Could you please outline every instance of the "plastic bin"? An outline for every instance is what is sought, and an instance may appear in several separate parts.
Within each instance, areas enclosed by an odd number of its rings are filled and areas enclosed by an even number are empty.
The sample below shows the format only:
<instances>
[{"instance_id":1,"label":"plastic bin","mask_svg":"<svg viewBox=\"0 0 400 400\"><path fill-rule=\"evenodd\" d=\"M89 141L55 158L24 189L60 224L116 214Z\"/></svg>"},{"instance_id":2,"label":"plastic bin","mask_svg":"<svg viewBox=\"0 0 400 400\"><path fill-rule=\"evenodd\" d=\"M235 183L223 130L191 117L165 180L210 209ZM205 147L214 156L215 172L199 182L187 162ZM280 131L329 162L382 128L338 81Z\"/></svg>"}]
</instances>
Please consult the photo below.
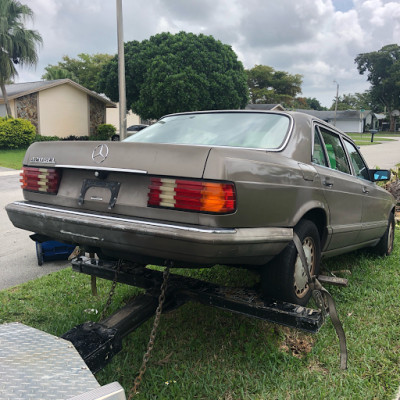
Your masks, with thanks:
<instances>
[{"instance_id":1,"label":"plastic bin","mask_svg":"<svg viewBox=\"0 0 400 400\"><path fill-rule=\"evenodd\" d=\"M61 260L66 260L76 247L75 245L71 245L56 241L51 240L47 241L42 241L44 242L35 241L36 245L36 250L38 265L41 266L44 262L48 261Z\"/></svg>"}]
</instances>

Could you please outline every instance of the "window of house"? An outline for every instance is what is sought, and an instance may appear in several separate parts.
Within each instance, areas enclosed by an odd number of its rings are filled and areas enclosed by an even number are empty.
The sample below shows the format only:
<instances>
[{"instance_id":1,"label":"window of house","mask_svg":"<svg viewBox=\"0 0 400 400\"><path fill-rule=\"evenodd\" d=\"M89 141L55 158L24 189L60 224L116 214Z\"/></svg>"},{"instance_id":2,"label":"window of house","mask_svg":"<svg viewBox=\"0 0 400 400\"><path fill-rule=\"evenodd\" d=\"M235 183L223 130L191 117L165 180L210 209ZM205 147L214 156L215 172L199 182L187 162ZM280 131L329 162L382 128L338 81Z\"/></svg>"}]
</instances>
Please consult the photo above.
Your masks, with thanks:
<instances>
[{"instance_id":1,"label":"window of house","mask_svg":"<svg viewBox=\"0 0 400 400\"><path fill-rule=\"evenodd\" d=\"M4 117L8 115L7 114L6 105L4 104L0 104L0 117Z\"/></svg>"}]
</instances>

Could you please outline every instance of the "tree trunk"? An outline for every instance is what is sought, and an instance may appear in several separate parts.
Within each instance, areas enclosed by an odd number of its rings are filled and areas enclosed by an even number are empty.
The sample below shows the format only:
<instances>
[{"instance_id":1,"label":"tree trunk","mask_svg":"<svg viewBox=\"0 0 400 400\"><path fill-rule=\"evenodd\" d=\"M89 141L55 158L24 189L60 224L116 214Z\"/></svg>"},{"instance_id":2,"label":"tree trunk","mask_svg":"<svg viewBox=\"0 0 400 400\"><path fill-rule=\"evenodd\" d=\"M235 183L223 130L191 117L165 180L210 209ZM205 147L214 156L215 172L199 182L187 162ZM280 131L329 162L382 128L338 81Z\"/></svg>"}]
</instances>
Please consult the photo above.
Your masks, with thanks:
<instances>
[{"instance_id":1,"label":"tree trunk","mask_svg":"<svg viewBox=\"0 0 400 400\"><path fill-rule=\"evenodd\" d=\"M390 113L390 126L389 130L390 132L394 132L395 130L395 116Z\"/></svg>"},{"instance_id":2,"label":"tree trunk","mask_svg":"<svg viewBox=\"0 0 400 400\"><path fill-rule=\"evenodd\" d=\"M7 93L5 86L6 85L2 82L1 81L0 85L2 93L6 107L7 114L8 116L12 116L11 110L8 98Z\"/></svg>"}]
</instances>

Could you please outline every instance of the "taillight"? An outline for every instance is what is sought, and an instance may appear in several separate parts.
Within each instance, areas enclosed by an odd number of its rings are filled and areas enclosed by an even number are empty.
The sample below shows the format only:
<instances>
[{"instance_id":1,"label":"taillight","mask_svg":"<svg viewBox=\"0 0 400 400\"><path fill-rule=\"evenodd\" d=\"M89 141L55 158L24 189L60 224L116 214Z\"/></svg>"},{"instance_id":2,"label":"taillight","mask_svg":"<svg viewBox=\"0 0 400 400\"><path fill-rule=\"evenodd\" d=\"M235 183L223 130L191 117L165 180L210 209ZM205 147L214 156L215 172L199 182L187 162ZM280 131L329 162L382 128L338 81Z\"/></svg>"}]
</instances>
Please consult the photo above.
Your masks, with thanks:
<instances>
[{"instance_id":1,"label":"taillight","mask_svg":"<svg viewBox=\"0 0 400 400\"><path fill-rule=\"evenodd\" d=\"M182 210L187 210L216 213L221 213L221 214L234 212L236 207L236 195L233 183L225 183L202 181L195 181L178 179L156 178L151 178L151 183L149 187L148 202L148 206L172 208Z\"/></svg>"},{"instance_id":2,"label":"taillight","mask_svg":"<svg viewBox=\"0 0 400 400\"><path fill-rule=\"evenodd\" d=\"M56 169L52 168L23 167L22 170L20 182L22 183L22 189L39 192L57 194L60 182L60 171Z\"/></svg>"}]
</instances>

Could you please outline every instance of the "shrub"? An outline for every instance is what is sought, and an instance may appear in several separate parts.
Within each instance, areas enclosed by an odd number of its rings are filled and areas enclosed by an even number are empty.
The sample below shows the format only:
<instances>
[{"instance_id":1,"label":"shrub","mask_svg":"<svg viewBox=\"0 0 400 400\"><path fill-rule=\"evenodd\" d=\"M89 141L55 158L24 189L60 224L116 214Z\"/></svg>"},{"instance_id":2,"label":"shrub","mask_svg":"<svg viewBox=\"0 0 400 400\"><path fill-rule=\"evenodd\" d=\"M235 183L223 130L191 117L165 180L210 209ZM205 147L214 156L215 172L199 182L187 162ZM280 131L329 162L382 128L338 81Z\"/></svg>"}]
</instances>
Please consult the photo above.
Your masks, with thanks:
<instances>
[{"instance_id":1,"label":"shrub","mask_svg":"<svg viewBox=\"0 0 400 400\"><path fill-rule=\"evenodd\" d=\"M29 121L24 119L8 117L3 117L5 118L0 118L0 148L7 149L13 149L27 147L34 141L36 133L36 129L33 124Z\"/></svg>"},{"instance_id":2,"label":"shrub","mask_svg":"<svg viewBox=\"0 0 400 400\"><path fill-rule=\"evenodd\" d=\"M62 140L59 137L55 136L44 136L36 134L35 138L34 138L33 142L38 142L53 141L57 141Z\"/></svg>"},{"instance_id":3,"label":"shrub","mask_svg":"<svg viewBox=\"0 0 400 400\"><path fill-rule=\"evenodd\" d=\"M111 124L101 124L97 126L96 133L93 137L89 138L92 140L109 140L116 132L116 128Z\"/></svg>"},{"instance_id":4,"label":"shrub","mask_svg":"<svg viewBox=\"0 0 400 400\"><path fill-rule=\"evenodd\" d=\"M80 136L70 135L66 137L59 140L68 141L85 141L92 140L87 136Z\"/></svg>"}]
</instances>

